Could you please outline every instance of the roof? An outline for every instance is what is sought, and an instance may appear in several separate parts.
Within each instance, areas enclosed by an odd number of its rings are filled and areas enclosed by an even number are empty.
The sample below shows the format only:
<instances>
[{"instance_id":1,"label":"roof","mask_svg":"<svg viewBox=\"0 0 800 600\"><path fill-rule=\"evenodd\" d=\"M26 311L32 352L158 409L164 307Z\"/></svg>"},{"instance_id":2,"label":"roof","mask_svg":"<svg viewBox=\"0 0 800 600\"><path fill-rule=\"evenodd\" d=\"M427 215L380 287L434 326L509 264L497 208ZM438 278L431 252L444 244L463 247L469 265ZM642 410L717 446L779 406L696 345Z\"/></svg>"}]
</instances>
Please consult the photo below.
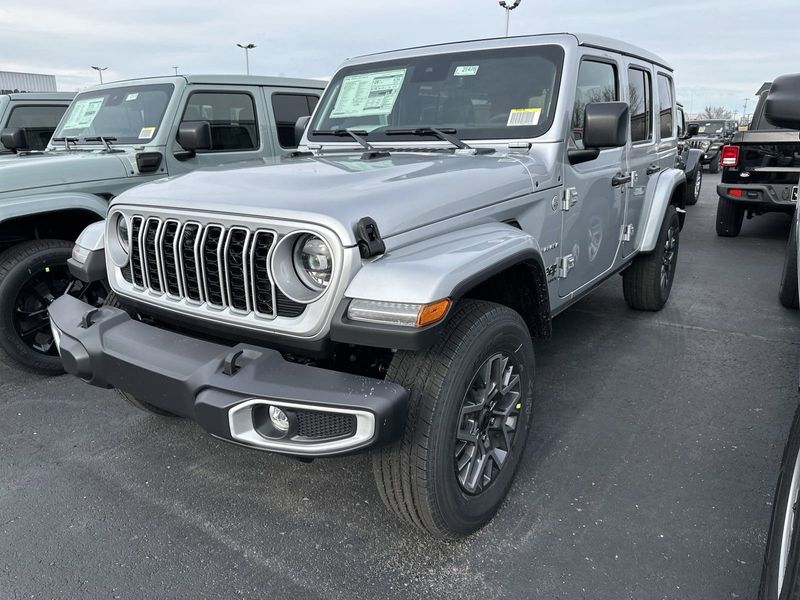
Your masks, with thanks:
<instances>
[{"instance_id":1,"label":"roof","mask_svg":"<svg viewBox=\"0 0 800 600\"><path fill-rule=\"evenodd\" d=\"M63 100L70 101L74 98L75 94L74 92L37 92L35 93L12 93L6 95L12 100L48 101L61 101Z\"/></svg>"},{"instance_id":2,"label":"roof","mask_svg":"<svg viewBox=\"0 0 800 600\"><path fill-rule=\"evenodd\" d=\"M576 43L580 46L590 47L615 52L656 64L671 71L672 67L661 57L649 51L639 47L616 39L590 34L560 32L562 33L547 33L522 36L488 38L413 47L386 52L363 55L353 58L353 62L368 62L363 59L373 59L380 56L398 53L406 53L421 54L420 50L439 48L443 52L453 52L461 50L475 50L515 46L536 45L547 43Z\"/></svg>"},{"instance_id":3,"label":"roof","mask_svg":"<svg viewBox=\"0 0 800 600\"><path fill-rule=\"evenodd\" d=\"M105 89L142 82L153 83L174 83L179 81L191 84L210 85L239 85L273 87L290 87L318 89L323 90L328 83L320 80L270 76L239 75L227 74L200 74L198 75L188 75L149 77L115 81L96 86L90 89Z\"/></svg>"}]
</instances>

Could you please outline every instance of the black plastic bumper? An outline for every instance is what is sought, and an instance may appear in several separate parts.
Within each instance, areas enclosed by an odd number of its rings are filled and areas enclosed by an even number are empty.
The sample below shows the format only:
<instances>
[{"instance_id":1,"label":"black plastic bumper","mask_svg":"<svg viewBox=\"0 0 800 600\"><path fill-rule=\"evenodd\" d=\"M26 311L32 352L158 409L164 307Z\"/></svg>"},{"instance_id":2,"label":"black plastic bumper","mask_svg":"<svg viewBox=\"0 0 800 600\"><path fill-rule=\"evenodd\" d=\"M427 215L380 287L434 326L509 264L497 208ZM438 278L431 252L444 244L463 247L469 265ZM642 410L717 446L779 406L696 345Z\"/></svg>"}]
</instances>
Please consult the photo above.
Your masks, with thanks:
<instances>
[{"instance_id":1,"label":"black plastic bumper","mask_svg":"<svg viewBox=\"0 0 800 600\"><path fill-rule=\"evenodd\" d=\"M308 456L325 456L349 453L396 439L404 427L407 391L401 386L379 380L288 362L275 350L243 344L233 347L198 339L135 321L124 311L109 307L96 309L70 296L62 296L50 306L51 321L55 329L65 370L94 386L120 389L161 409L193 419L214 436L258 449ZM230 413L255 400L306 413L336 414L341 411L360 415L358 423L372 421L370 435L348 445L347 436L323 447L307 440L275 442L273 438L260 438L256 430L243 437L230 431L234 421Z\"/></svg>"},{"instance_id":2,"label":"black plastic bumper","mask_svg":"<svg viewBox=\"0 0 800 600\"><path fill-rule=\"evenodd\" d=\"M717 191L719 196L738 203L754 205L759 207L763 210L783 211L790 212L796 207L797 201L793 196L796 185L785 184L735 183L722 183L717 185ZM741 196L735 196L730 193L731 189L742 190Z\"/></svg>"}]
</instances>

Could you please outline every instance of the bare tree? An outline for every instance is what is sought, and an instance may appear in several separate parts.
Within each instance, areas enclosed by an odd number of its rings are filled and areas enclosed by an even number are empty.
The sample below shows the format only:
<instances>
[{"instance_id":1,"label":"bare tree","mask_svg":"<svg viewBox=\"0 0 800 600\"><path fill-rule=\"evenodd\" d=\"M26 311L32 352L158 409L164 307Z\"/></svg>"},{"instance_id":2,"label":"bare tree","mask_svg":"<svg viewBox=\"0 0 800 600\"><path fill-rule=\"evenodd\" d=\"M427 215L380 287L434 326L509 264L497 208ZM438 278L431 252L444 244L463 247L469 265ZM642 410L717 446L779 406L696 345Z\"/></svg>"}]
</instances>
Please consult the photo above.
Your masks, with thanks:
<instances>
[{"instance_id":1,"label":"bare tree","mask_svg":"<svg viewBox=\"0 0 800 600\"><path fill-rule=\"evenodd\" d=\"M700 113L700 118L707 119L732 119L733 115L730 110L722 106L706 106L704 112Z\"/></svg>"}]
</instances>

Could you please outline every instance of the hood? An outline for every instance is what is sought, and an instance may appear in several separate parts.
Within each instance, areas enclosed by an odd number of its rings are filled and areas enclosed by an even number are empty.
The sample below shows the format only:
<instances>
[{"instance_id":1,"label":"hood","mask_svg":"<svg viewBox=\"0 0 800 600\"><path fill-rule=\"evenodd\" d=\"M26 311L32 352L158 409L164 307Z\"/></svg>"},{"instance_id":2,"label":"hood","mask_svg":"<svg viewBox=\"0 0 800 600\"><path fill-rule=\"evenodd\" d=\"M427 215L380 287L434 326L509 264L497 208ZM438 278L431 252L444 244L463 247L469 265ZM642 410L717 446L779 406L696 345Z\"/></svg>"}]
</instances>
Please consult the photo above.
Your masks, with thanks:
<instances>
[{"instance_id":1,"label":"hood","mask_svg":"<svg viewBox=\"0 0 800 600\"><path fill-rule=\"evenodd\" d=\"M37 153L13 155L0 160L0 193L24 191L62 185L76 184L94 181L128 177L130 167L127 163L126 155L122 153L86 152L47 151L42 153Z\"/></svg>"},{"instance_id":2,"label":"hood","mask_svg":"<svg viewBox=\"0 0 800 600\"><path fill-rule=\"evenodd\" d=\"M384 238L505 200L533 192L530 172L542 173L543 165L527 155L461 155L434 153L393 153L389 157L365 160L358 154L329 154L315 157L267 159L261 166L201 170L177 178L161 180L135 188L119 196L114 203L190 209L315 222L335 230L347 245L355 243L354 226L362 217L371 217L376 221Z\"/></svg>"}]
</instances>

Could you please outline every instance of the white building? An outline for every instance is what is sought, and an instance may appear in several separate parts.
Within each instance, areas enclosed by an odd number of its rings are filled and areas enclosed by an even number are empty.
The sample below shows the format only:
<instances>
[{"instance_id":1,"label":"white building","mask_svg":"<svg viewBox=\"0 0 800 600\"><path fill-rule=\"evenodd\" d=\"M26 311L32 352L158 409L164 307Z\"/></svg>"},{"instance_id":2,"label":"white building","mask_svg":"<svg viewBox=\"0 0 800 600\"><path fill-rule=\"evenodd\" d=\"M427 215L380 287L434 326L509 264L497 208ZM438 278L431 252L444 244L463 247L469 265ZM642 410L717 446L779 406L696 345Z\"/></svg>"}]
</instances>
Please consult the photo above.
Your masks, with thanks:
<instances>
[{"instance_id":1,"label":"white building","mask_svg":"<svg viewBox=\"0 0 800 600\"><path fill-rule=\"evenodd\" d=\"M53 92L57 91L56 79L54 75L12 72L6 71L0 71L0 93L27 92Z\"/></svg>"}]
</instances>

